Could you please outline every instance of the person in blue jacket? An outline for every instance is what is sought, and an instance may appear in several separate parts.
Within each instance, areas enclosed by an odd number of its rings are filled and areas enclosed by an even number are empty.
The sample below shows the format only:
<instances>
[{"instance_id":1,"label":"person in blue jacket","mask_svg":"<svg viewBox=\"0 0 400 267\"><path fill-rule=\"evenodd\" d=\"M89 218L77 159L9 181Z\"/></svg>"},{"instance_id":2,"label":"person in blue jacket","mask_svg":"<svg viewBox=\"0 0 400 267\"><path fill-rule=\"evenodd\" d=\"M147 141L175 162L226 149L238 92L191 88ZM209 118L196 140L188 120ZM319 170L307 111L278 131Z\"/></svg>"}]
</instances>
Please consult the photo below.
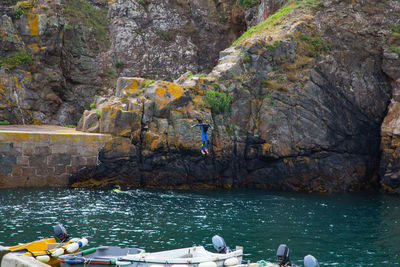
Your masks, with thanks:
<instances>
[{"instance_id":1,"label":"person in blue jacket","mask_svg":"<svg viewBox=\"0 0 400 267\"><path fill-rule=\"evenodd\" d=\"M201 153L204 154L208 153L209 142L209 138L207 132L209 128L212 129L214 128L210 125L208 120L207 119L205 123L196 124L190 127L192 127L192 128L197 126L201 127L201 134L202 142Z\"/></svg>"}]
</instances>

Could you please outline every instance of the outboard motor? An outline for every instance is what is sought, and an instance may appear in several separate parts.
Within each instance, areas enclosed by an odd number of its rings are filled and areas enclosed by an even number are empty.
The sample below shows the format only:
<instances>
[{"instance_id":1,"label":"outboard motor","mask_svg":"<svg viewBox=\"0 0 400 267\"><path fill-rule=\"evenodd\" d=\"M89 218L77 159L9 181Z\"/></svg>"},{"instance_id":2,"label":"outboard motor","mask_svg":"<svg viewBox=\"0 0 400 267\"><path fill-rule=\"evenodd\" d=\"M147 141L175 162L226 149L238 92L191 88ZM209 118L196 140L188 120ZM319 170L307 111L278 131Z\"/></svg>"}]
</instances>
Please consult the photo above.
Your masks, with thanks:
<instances>
[{"instance_id":1,"label":"outboard motor","mask_svg":"<svg viewBox=\"0 0 400 267\"><path fill-rule=\"evenodd\" d=\"M304 258L304 266L307 267L319 267L319 265L317 259L311 255L306 255Z\"/></svg>"},{"instance_id":2,"label":"outboard motor","mask_svg":"<svg viewBox=\"0 0 400 267\"><path fill-rule=\"evenodd\" d=\"M64 226L62 224L58 224L53 227L54 231L54 234L56 238L57 238L63 243L67 242L70 236L68 235L66 230Z\"/></svg>"},{"instance_id":3,"label":"outboard motor","mask_svg":"<svg viewBox=\"0 0 400 267\"><path fill-rule=\"evenodd\" d=\"M280 266L285 266L290 265L289 256L290 253L289 250L288 246L285 244L280 244L278 248L276 254L277 258L277 262L278 260Z\"/></svg>"},{"instance_id":4,"label":"outboard motor","mask_svg":"<svg viewBox=\"0 0 400 267\"><path fill-rule=\"evenodd\" d=\"M215 249L218 253L226 253L227 247L225 242L223 238L217 235L216 235L212 237L212 242Z\"/></svg>"}]
</instances>

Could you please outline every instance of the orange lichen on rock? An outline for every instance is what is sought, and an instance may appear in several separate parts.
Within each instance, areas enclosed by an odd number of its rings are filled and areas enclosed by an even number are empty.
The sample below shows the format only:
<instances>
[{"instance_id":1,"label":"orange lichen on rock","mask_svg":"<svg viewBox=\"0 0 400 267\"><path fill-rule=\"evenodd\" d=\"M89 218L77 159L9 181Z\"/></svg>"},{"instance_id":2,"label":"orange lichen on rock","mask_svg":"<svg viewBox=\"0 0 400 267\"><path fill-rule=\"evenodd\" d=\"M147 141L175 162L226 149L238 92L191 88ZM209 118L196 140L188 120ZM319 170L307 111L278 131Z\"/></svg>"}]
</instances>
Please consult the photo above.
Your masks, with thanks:
<instances>
[{"instance_id":1,"label":"orange lichen on rock","mask_svg":"<svg viewBox=\"0 0 400 267\"><path fill-rule=\"evenodd\" d=\"M29 28L31 32L31 36L32 35L34 36L39 35L39 16L38 14L34 14L28 13L27 17L28 21Z\"/></svg>"},{"instance_id":2,"label":"orange lichen on rock","mask_svg":"<svg viewBox=\"0 0 400 267\"><path fill-rule=\"evenodd\" d=\"M31 44L27 45L29 49L30 48L33 52L38 53L40 49L38 45L39 44L33 43L35 44Z\"/></svg>"}]
</instances>

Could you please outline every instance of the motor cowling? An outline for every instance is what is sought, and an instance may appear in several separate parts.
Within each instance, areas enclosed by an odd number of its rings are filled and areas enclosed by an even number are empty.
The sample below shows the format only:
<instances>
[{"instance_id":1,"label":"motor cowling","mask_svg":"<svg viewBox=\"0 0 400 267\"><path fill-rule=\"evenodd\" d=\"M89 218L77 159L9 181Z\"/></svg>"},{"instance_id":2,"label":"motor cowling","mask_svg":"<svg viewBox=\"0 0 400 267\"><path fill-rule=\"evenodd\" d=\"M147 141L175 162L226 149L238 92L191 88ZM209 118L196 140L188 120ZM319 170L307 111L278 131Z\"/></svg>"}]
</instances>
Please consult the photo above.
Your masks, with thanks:
<instances>
[{"instance_id":1,"label":"motor cowling","mask_svg":"<svg viewBox=\"0 0 400 267\"><path fill-rule=\"evenodd\" d=\"M212 237L212 242L215 249L218 253L225 253L227 249L226 243L225 242L223 238L217 235L216 235Z\"/></svg>"},{"instance_id":2,"label":"motor cowling","mask_svg":"<svg viewBox=\"0 0 400 267\"><path fill-rule=\"evenodd\" d=\"M280 266L283 266L290 262L289 257L290 252L288 246L285 244L280 244L278 248L276 253L277 259L278 263L279 261Z\"/></svg>"},{"instance_id":3,"label":"motor cowling","mask_svg":"<svg viewBox=\"0 0 400 267\"><path fill-rule=\"evenodd\" d=\"M307 267L319 267L318 261L317 260L314 256L310 255L306 255L304 258L304 266Z\"/></svg>"},{"instance_id":4,"label":"motor cowling","mask_svg":"<svg viewBox=\"0 0 400 267\"><path fill-rule=\"evenodd\" d=\"M66 230L64 226L62 224L58 224L53 227L54 230L54 234L56 238L60 240L61 243L67 242L70 236L68 235Z\"/></svg>"}]
</instances>

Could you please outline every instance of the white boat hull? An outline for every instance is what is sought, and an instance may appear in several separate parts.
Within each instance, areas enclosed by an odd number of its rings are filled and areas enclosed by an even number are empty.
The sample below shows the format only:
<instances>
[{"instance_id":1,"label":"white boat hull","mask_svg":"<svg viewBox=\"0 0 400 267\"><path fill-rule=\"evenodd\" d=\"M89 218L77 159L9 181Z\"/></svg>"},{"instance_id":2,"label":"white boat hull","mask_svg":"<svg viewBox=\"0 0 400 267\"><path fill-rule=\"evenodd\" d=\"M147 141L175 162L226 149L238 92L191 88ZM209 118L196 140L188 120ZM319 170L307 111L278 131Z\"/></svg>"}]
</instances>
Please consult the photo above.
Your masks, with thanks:
<instances>
[{"instance_id":1,"label":"white boat hull","mask_svg":"<svg viewBox=\"0 0 400 267\"><path fill-rule=\"evenodd\" d=\"M201 246L191 247L178 249L158 252L150 253L142 253L133 255L129 255L122 257L117 261L117 265L131 267L224 267L235 266L241 264L243 253L243 249L239 246L235 251L224 254L213 253L206 250Z\"/></svg>"}]
</instances>

